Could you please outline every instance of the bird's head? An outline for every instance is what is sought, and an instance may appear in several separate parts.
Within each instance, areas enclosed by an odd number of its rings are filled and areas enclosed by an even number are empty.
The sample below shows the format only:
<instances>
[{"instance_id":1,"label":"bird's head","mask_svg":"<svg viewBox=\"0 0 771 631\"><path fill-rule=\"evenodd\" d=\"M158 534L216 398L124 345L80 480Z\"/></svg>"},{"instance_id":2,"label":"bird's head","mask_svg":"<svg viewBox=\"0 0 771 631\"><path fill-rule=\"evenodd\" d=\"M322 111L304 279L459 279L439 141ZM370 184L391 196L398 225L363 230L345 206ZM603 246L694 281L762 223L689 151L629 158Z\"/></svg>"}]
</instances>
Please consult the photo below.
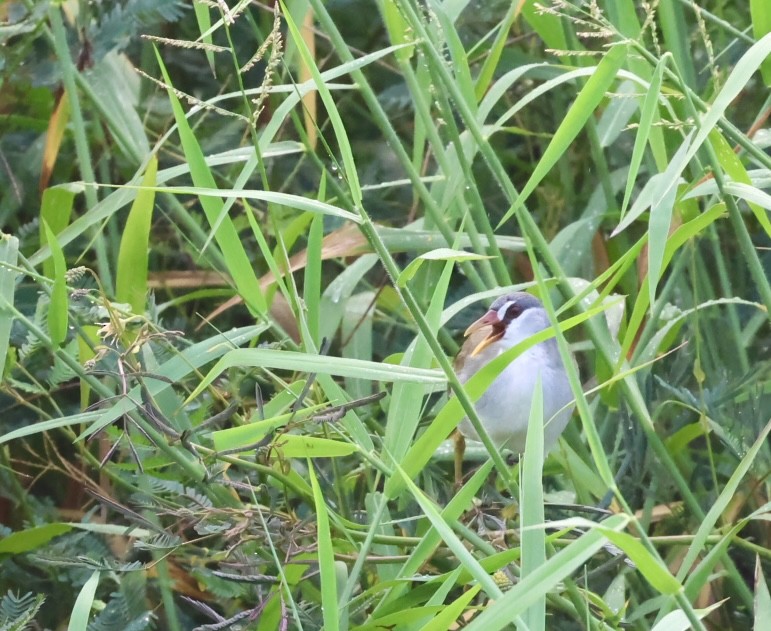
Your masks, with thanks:
<instances>
[{"instance_id":1,"label":"bird's head","mask_svg":"<svg viewBox=\"0 0 771 631\"><path fill-rule=\"evenodd\" d=\"M472 358L477 355L490 345L506 337L509 332L524 319L526 312L538 310L543 314L543 305L537 298L524 292L518 292L502 296L495 300L488 311L480 318L470 325L464 333L466 337L486 327L490 327L490 333L478 343L471 353ZM543 318L538 318L537 326L531 333L544 329Z\"/></svg>"}]
</instances>

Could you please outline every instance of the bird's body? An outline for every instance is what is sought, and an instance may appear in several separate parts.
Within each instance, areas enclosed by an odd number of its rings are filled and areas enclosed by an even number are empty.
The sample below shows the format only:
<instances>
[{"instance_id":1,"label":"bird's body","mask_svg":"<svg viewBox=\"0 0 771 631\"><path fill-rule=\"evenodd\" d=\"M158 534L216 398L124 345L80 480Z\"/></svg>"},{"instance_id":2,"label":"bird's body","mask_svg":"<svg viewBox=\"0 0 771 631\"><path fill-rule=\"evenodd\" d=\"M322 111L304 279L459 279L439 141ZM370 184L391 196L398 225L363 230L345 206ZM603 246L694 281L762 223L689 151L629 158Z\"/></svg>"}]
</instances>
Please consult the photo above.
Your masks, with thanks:
<instances>
[{"instance_id":1,"label":"bird's body","mask_svg":"<svg viewBox=\"0 0 771 631\"><path fill-rule=\"evenodd\" d=\"M556 342L553 337L529 348L511 362L498 376L474 405L487 434L497 446L519 453L524 451L532 398L539 376L543 394L544 444L546 452L553 447L570 419L574 398ZM461 382L465 383L481 368L507 350L550 326L547 314L538 299L520 292L502 297L494 302L487 314L469 327L469 337L456 362L456 371ZM461 433L472 440L480 440L469 420L465 418L459 426Z\"/></svg>"}]
</instances>

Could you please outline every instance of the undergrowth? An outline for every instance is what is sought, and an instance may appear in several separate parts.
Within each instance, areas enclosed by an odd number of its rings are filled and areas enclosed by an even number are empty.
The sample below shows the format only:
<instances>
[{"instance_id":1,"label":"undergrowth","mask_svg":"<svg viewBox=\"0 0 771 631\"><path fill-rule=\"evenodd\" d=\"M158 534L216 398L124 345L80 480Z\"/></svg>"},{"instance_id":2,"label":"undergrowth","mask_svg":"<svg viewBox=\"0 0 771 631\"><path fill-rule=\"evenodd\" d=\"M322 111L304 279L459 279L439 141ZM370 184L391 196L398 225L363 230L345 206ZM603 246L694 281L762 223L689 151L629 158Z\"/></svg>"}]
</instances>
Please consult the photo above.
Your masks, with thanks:
<instances>
[{"instance_id":1,"label":"undergrowth","mask_svg":"<svg viewBox=\"0 0 771 631\"><path fill-rule=\"evenodd\" d=\"M94 629L649 629L764 629L771 618L769 502L770 443L769 278L771 11L764 0L697 4L688 0L499 2L300 0L283 4L127 0L123 2L9 2L0 8L3 49L0 143L0 364L3 368L0 432L0 627ZM462 332L493 298L516 287L543 299L562 353L578 359L570 374L577 410L559 445L544 459L528 450L520 465L482 443L468 450L462 487L453 485L451 432L497 373L493 370L463 388L451 370Z\"/></svg>"}]
</instances>

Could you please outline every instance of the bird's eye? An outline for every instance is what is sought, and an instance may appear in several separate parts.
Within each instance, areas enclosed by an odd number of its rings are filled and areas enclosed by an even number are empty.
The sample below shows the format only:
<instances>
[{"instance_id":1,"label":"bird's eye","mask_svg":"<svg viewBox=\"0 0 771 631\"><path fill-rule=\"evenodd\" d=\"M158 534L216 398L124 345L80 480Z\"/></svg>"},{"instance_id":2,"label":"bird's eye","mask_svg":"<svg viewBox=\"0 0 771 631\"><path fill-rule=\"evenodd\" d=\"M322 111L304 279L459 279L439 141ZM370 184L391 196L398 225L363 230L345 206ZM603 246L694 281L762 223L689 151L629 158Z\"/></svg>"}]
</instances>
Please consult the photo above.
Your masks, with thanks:
<instances>
[{"instance_id":1,"label":"bird's eye","mask_svg":"<svg viewBox=\"0 0 771 631\"><path fill-rule=\"evenodd\" d=\"M522 308L516 303L511 303L507 308L505 312L505 321L510 322L520 316L522 312Z\"/></svg>"}]
</instances>

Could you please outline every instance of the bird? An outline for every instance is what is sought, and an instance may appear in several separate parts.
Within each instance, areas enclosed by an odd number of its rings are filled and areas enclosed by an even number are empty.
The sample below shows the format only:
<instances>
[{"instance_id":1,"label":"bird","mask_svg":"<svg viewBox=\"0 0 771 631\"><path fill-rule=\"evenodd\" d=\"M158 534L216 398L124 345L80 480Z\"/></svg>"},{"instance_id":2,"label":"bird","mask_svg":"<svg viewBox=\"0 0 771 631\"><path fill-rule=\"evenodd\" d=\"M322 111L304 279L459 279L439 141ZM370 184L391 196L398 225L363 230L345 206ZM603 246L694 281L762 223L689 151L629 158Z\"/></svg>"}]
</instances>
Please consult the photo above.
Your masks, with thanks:
<instances>
[{"instance_id":1,"label":"bird","mask_svg":"<svg viewBox=\"0 0 771 631\"><path fill-rule=\"evenodd\" d=\"M556 341L553 337L529 348L516 357L495 379L475 403L475 409L486 432L496 447L520 454L524 451L533 394L539 375L543 394L544 440L545 453L554 447L572 415L574 407L574 397ZM461 383L465 383L485 365L514 346L551 326L547 313L539 299L525 292L517 292L504 295L495 300L487 312L468 327L463 335L467 338L455 360L455 371ZM456 482L460 482L462 459L466 439L481 440L467 417L458 426L460 435L456 444Z\"/></svg>"}]
</instances>

